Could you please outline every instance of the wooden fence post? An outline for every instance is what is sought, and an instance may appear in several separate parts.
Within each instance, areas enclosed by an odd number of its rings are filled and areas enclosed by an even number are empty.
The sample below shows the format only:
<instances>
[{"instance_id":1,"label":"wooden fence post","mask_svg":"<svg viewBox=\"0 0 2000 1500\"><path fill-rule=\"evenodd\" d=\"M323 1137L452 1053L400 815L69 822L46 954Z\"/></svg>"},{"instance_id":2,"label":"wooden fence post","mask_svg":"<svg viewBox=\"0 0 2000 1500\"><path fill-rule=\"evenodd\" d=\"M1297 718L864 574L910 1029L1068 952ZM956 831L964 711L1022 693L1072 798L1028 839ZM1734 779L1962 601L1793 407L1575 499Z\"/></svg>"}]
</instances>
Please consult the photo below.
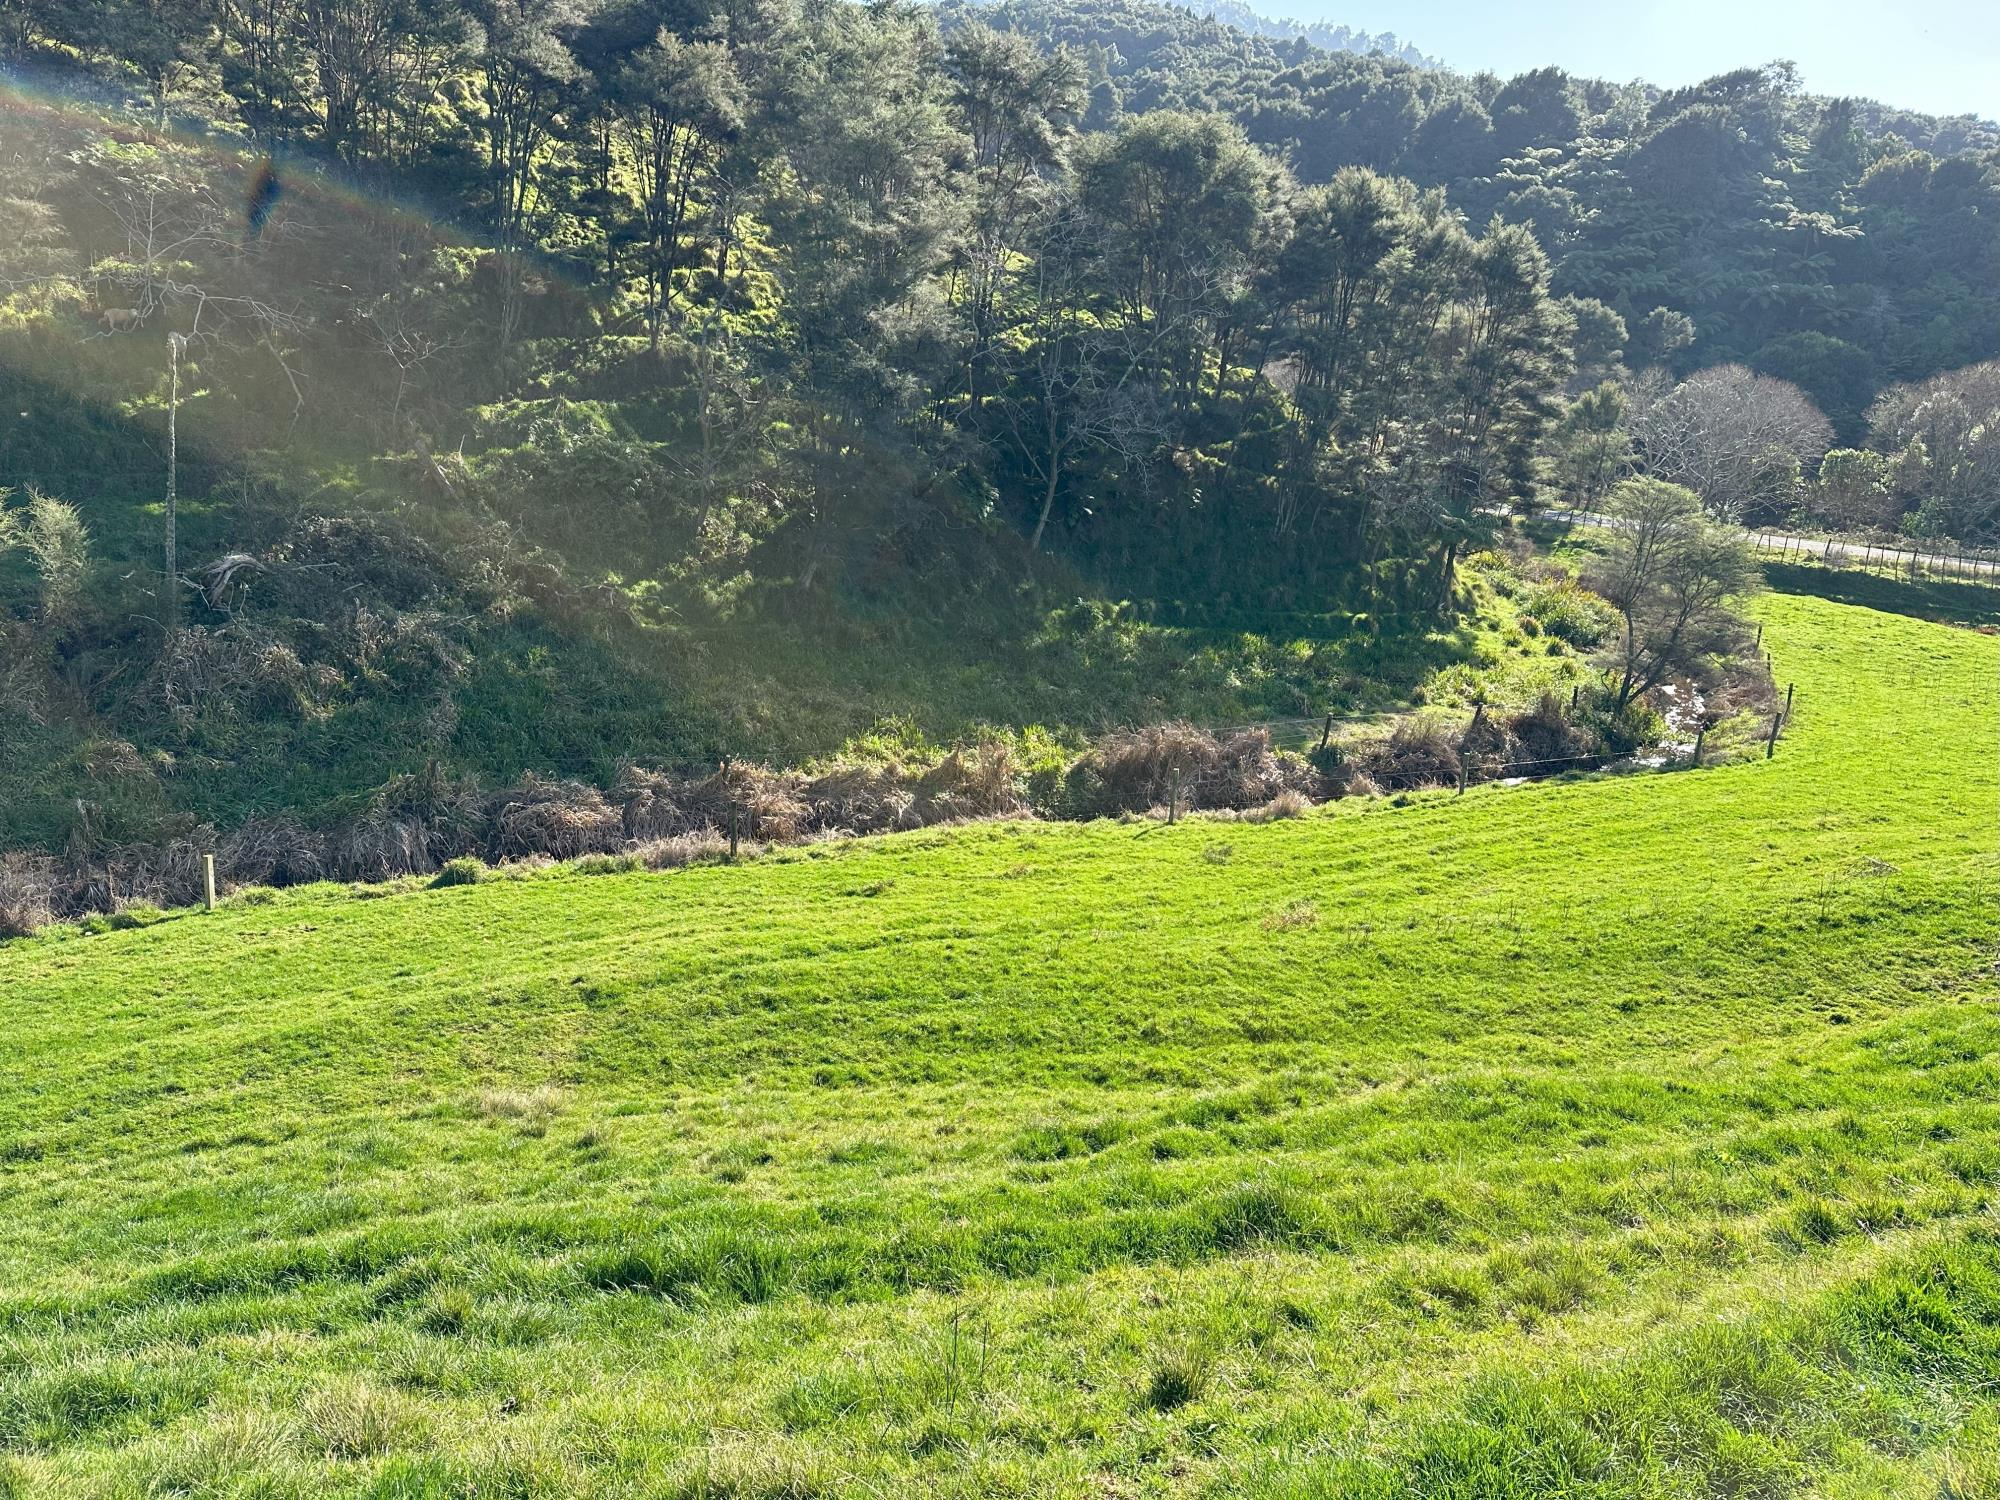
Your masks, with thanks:
<instances>
[{"instance_id":1,"label":"wooden fence post","mask_svg":"<svg viewBox=\"0 0 2000 1500\"><path fill-rule=\"evenodd\" d=\"M1701 764L1704 743L1708 724L1704 721L1698 725L1698 732L1692 755L1691 766L1698 768Z\"/></svg>"},{"instance_id":2,"label":"wooden fence post","mask_svg":"<svg viewBox=\"0 0 2000 1500\"><path fill-rule=\"evenodd\" d=\"M1329 742L1334 715L1329 711L1325 717L1323 728L1322 737L1318 748L1323 753Z\"/></svg>"},{"instance_id":3,"label":"wooden fence post","mask_svg":"<svg viewBox=\"0 0 2000 1500\"><path fill-rule=\"evenodd\" d=\"M1796 683L1788 684L1783 717L1788 722L1791 713Z\"/></svg>"},{"instance_id":4,"label":"wooden fence post","mask_svg":"<svg viewBox=\"0 0 2000 1500\"><path fill-rule=\"evenodd\" d=\"M1462 796L1466 789L1469 773L1469 763L1465 758L1461 757L1457 787L1457 795Z\"/></svg>"},{"instance_id":5,"label":"wooden fence post","mask_svg":"<svg viewBox=\"0 0 2000 1500\"><path fill-rule=\"evenodd\" d=\"M1578 701L1580 690L1580 684L1573 684L1570 702L1570 709L1573 713L1578 705Z\"/></svg>"},{"instance_id":6,"label":"wooden fence post","mask_svg":"<svg viewBox=\"0 0 2000 1500\"><path fill-rule=\"evenodd\" d=\"M1783 719L1782 714L1774 714L1773 720L1767 741L1767 760L1775 755L1775 745Z\"/></svg>"},{"instance_id":7,"label":"wooden fence post","mask_svg":"<svg viewBox=\"0 0 2000 1500\"><path fill-rule=\"evenodd\" d=\"M206 853L202 856L204 895L204 910L211 913L216 909L217 901L215 857L212 853Z\"/></svg>"},{"instance_id":8,"label":"wooden fence post","mask_svg":"<svg viewBox=\"0 0 2000 1500\"><path fill-rule=\"evenodd\" d=\"M1168 822L1170 826L1176 823L1177 818L1180 778L1179 766L1175 764L1170 770L1170 794L1168 812Z\"/></svg>"},{"instance_id":9,"label":"wooden fence post","mask_svg":"<svg viewBox=\"0 0 2000 1500\"><path fill-rule=\"evenodd\" d=\"M739 818L738 805L733 796L729 806L728 826L729 858L733 864L737 859L739 847Z\"/></svg>"}]
</instances>

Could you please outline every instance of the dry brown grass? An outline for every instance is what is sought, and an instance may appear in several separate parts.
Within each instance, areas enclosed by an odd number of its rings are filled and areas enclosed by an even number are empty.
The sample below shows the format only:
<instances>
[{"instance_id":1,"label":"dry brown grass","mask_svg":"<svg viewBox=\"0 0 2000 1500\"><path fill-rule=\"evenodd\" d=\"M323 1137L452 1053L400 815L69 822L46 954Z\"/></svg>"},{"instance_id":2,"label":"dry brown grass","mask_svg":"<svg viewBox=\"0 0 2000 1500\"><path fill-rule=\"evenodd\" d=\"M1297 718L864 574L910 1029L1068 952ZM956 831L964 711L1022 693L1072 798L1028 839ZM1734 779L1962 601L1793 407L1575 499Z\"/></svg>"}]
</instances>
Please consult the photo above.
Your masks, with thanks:
<instances>
[{"instance_id":1,"label":"dry brown grass","mask_svg":"<svg viewBox=\"0 0 2000 1500\"><path fill-rule=\"evenodd\" d=\"M545 1133L549 1123L560 1110L564 1101L563 1091L553 1085L543 1084L530 1089L489 1088L480 1091L472 1101L474 1111L483 1118L516 1122L525 1133L538 1136Z\"/></svg>"},{"instance_id":2,"label":"dry brown grass","mask_svg":"<svg viewBox=\"0 0 2000 1500\"><path fill-rule=\"evenodd\" d=\"M1299 817L1310 811L1314 804L1304 793L1287 787L1280 791L1267 802L1260 805L1239 810L1218 812L1208 815L1216 819L1253 824L1260 824Z\"/></svg>"},{"instance_id":3,"label":"dry brown grass","mask_svg":"<svg viewBox=\"0 0 2000 1500\"><path fill-rule=\"evenodd\" d=\"M623 811L613 807L597 789L581 782L547 780L530 775L518 786L495 797L491 813L491 846L502 859L540 853L558 859L572 859L586 854L614 852L627 840Z\"/></svg>"},{"instance_id":4,"label":"dry brown grass","mask_svg":"<svg viewBox=\"0 0 2000 1500\"><path fill-rule=\"evenodd\" d=\"M1455 784L1461 764L1454 731L1438 717L1420 716L1400 721L1387 739L1377 741L1363 749L1357 757L1361 769L1383 787L1393 791Z\"/></svg>"},{"instance_id":5,"label":"dry brown grass","mask_svg":"<svg viewBox=\"0 0 2000 1500\"><path fill-rule=\"evenodd\" d=\"M1316 926L1319 916L1316 905L1308 900L1298 900L1265 917L1261 924L1266 931L1287 931Z\"/></svg>"},{"instance_id":6,"label":"dry brown grass","mask_svg":"<svg viewBox=\"0 0 2000 1500\"><path fill-rule=\"evenodd\" d=\"M58 899L55 861L45 857L24 853L0 854L0 938L23 937L56 920Z\"/></svg>"}]
</instances>

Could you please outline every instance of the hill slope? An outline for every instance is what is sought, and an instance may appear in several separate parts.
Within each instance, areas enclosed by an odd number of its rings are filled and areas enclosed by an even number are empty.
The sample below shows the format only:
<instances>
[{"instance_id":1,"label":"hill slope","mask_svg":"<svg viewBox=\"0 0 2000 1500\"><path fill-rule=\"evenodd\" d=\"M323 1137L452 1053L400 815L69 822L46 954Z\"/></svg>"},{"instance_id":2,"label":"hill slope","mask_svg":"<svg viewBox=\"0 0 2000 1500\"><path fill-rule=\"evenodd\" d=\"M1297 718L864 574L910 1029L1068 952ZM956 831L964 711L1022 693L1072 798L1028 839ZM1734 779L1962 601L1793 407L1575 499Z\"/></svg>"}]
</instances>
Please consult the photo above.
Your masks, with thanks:
<instances>
[{"instance_id":1,"label":"hill slope","mask_svg":"<svg viewBox=\"0 0 2000 1500\"><path fill-rule=\"evenodd\" d=\"M773 863L654 876L554 876L374 899L324 886L137 930L0 947L0 1044L18 1084L1 1098L0 1472L18 1494L500 1495L1317 1495L1794 1493L1842 1479L1849 1494L1991 1493L2000 1341L1993 979L1994 639L1820 600L1774 597L1764 607L1781 677L1798 681L1798 717L1777 758L1708 772L1416 798L1271 825L986 826L815 849Z\"/></svg>"}]
</instances>

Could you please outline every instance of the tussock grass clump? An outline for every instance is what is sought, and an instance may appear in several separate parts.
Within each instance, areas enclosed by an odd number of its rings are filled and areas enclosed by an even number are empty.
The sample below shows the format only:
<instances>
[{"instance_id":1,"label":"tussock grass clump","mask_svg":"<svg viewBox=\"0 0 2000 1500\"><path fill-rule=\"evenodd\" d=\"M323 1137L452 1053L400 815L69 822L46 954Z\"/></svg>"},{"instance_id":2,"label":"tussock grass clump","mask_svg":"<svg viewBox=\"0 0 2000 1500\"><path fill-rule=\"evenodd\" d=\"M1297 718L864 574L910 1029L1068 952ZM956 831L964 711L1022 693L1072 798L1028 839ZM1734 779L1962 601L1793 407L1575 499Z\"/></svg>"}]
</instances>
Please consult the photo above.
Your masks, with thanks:
<instances>
[{"instance_id":1,"label":"tussock grass clump","mask_svg":"<svg viewBox=\"0 0 2000 1500\"><path fill-rule=\"evenodd\" d=\"M307 1453L332 1459L366 1459L396 1450L421 1446L425 1433L421 1419L406 1398L369 1382L358 1379L308 1392L298 1406L298 1439Z\"/></svg>"},{"instance_id":2,"label":"tussock grass clump","mask_svg":"<svg viewBox=\"0 0 2000 1500\"><path fill-rule=\"evenodd\" d=\"M294 820L283 817L251 819L223 836L216 850L218 869L231 885L282 886L309 883L327 874L327 861L323 841Z\"/></svg>"},{"instance_id":3,"label":"tussock grass clump","mask_svg":"<svg viewBox=\"0 0 2000 1500\"><path fill-rule=\"evenodd\" d=\"M1314 803L1303 792L1289 788L1281 791L1268 802L1239 810L1222 810L1203 815L1213 820L1245 823L1254 825L1300 817L1312 809Z\"/></svg>"},{"instance_id":4,"label":"tussock grass clump","mask_svg":"<svg viewBox=\"0 0 2000 1500\"><path fill-rule=\"evenodd\" d=\"M713 829L705 828L696 831L650 840L636 846L632 852L646 868L657 871L724 859L728 852L728 840L724 834Z\"/></svg>"},{"instance_id":5,"label":"tussock grass clump","mask_svg":"<svg viewBox=\"0 0 2000 1500\"><path fill-rule=\"evenodd\" d=\"M817 1456L794 1453L766 1444L749 1445L739 1441L711 1449L678 1464L657 1493L661 1500L831 1500L847 1491L836 1470Z\"/></svg>"},{"instance_id":6,"label":"tussock grass clump","mask_svg":"<svg viewBox=\"0 0 2000 1500\"><path fill-rule=\"evenodd\" d=\"M444 775L435 765L420 773L395 777L371 794L359 813L337 826L326 838L325 871L336 878L358 881L384 881L411 874L429 874L450 858L477 852L483 844L484 810L476 787Z\"/></svg>"},{"instance_id":7,"label":"tussock grass clump","mask_svg":"<svg viewBox=\"0 0 2000 1500\"><path fill-rule=\"evenodd\" d=\"M1145 1393L1145 1404L1157 1411L1170 1412L1197 1400L1206 1393L1213 1379L1216 1361L1212 1350L1200 1344L1185 1344L1164 1354L1153 1367Z\"/></svg>"},{"instance_id":8,"label":"tussock grass clump","mask_svg":"<svg viewBox=\"0 0 2000 1500\"><path fill-rule=\"evenodd\" d=\"M647 861L637 850L615 854L589 854L571 861L570 868L577 874L587 876L612 875L630 873L649 868Z\"/></svg>"},{"instance_id":9,"label":"tussock grass clump","mask_svg":"<svg viewBox=\"0 0 2000 1500\"><path fill-rule=\"evenodd\" d=\"M477 885L488 877L487 867L479 860L466 855L447 861L429 883L431 889L441 889Z\"/></svg>"},{"instance_id":10,"label":"tussock grass clump","mask_svg":"<svg viewBox=\"0 0 2000 1500\"><path fill-rule=\"evenodd\" d=\"M1352 797L1373 798L1384 795L1384 790L1359 759L1350 754L1348 745L1330 747L1330 753L1314 757L1319 772L1321 795L1331 801Z\"/></svg>"},{"instance_id":11,"label":"tussock grass clump","mask_svg":"<svg viewBox=\"0 0 2000 1500\"><path fill-rule=\"evenodd\" d=\"M604 1291L641 1291L677 1299L702 1296L753 1304L771 1300L792 1286L797 1270L789 1247L779 1237L748 1228L707 1225L661 1236L588 1256L579 1269L584 1283Z\"/></svg>"},{"instance_id":12,"label":"tussock grass clump","mask_svg":"<svg viewBox=\"0 0 2000 1500\"><path fill-rule=\"evenodd\" d=\"M811 810L801 795L797 775L773 771L765 766L737 763L681 788L680 804L693 825L726 831L733 814L740 838L788 843L803 836L812 825Z\"/></svg>"}]
</instances>

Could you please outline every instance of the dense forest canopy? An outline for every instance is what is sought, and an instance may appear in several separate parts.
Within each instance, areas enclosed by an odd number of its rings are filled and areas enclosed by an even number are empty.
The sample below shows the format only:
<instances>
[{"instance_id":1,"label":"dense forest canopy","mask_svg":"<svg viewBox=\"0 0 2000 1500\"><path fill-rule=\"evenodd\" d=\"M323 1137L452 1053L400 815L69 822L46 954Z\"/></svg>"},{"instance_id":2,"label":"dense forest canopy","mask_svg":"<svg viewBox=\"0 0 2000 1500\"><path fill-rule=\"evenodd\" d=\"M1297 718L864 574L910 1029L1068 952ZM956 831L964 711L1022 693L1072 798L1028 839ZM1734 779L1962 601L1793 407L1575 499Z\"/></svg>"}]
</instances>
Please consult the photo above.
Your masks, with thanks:
<instances>
[{"instance_id":1,"label":"dense forest canopy","mask_svg":"<svg viewBox=\"0 0 2000 1500\"><path fill-rule=\"evenodd\" d=\"M254 700L310 717L340 682L434 701L447 736L501 624L528 664L549 649L531 630L613 645L623 623L667 632L752 611L1000 609L1051 586L1241 610L1352 610L1380 624L1449 616L1459 560L1506 509L1599 501L1635 469L1696 490L1714 513L1994 541L2000 506L2000 141L1991 126L1808 96L1782 64L1667 93L1537 71L1506 81L1247 31L1145 0L998 0L993 5L687 0L0 0L8 88L0 125L0 585L10 730L75 755L109 704L190 757L218 704ZM604 663L565 687L600 709L622 689L661 709L658 683ZM520 726L500 714L472 738L499 748ZM387 756L386 740L356 730L355 756Z\"/></svg>"}]
</instances>

